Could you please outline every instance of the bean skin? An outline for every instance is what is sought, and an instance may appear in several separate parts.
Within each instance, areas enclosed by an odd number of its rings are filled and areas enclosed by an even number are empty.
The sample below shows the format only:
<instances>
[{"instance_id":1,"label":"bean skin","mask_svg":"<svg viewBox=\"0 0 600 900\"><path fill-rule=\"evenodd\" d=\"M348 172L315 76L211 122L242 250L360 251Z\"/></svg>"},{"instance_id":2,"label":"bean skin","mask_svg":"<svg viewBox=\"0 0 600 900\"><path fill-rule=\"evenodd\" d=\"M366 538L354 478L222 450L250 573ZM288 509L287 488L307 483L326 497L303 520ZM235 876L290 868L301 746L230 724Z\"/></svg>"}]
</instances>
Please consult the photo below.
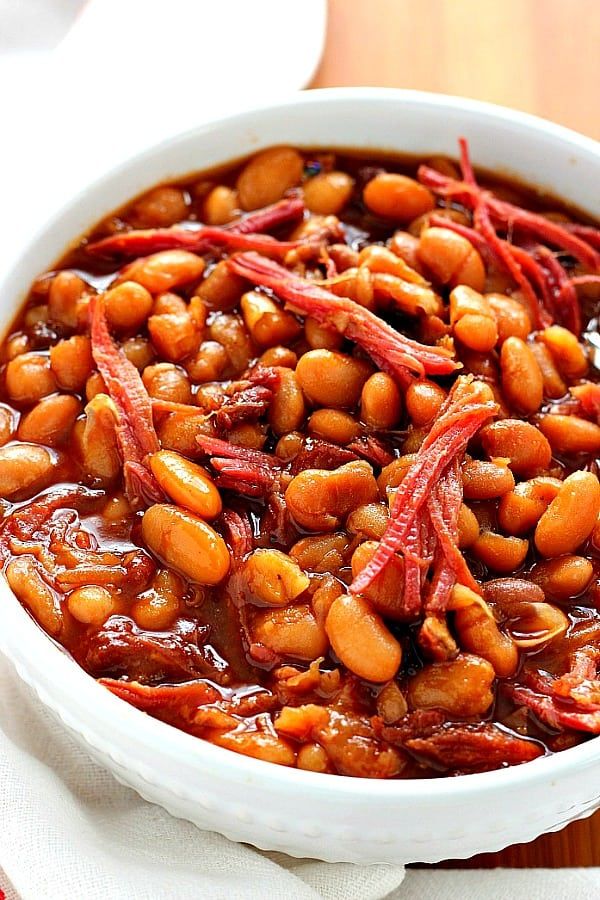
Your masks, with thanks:
<instances>
[{"instance_id":1,"label":"bean skin","mask_svg":"<svg viewBox=\"0 0 600 900\"><path fill-rule=\"evenodd\" d=\"M282 198L287 190L300 182L304 164L302 157L295 149L288 147L274 147L263 151L255 155L244 167L237 180L237 189L240 207L244 210L253 210L274 203Z\"/></svg>"},{"instance_id":2,"label":"bean skin","mask_svg":"<svg viewBox=\"0 0 600 900\"><path fill-rule=\"evenodd\" d=\"M588 585L593 575L593 565L589 560L583 557L568 554L561 557L537 563L529 574L536 584L540 585L547 596L560 601L564 601L576 597L582 593Z\"/></svg>"},{"instance_id":3,"label":"bean skin","mask_svg":"<svg viewBox=\"0 0 600 900\"><path fill-rule=\"evenodd\" d=\"M331 644L336 654L348 669L366 680L380 683L388 681L394 677L399 668L402 656L401 646L389 631L380 617L363 598L352 595L343 595L334 600L328 615L325 626Z\"/></svg>"},{"instance_id":4,"label":"bean skin","mask_svg":"<svg viewBox=\"0 0 600 900\"><path fill-rule=\"evenodd\" d=\"M371 366L364 361L333 351L322 349L308 351L299 360L296 369L296 376L304 393L311 402L317 405L338 408L353 408L358 404L363 388L372 371Z\"/></svg>"},{"instance_id":5,"label":"bean skin","mask_svg":"<svg viewBox=\"0 0 600 900\"><path fill-rule=\"evenodd\" d=\"M474 556L491 569L498 572L507 573L513 572L521 566L527 555L529 544L527 540L511 536L507 537L489 531L481 534L473 544L470 549Z\"/></svg>"},{"instance_id":6,"label":"bean skin","mask_svg":"<svg viewBox=\"0 0 600 900\"><path fill-rule=\"evenodd\" d=\"M17 497L32 496L36 491L40 490L48 484L54 472L55 461L49 450L35 444L23 442L11 444L0 448L0 497L7 499Z\"/></svg>"},{"instance_id":7,"label":"bean skin","mask_svg":"<svg viewBox=\"0 0 600 900\"><path fill-rule=\"evenodd\" d=\"M584 453L596 455L600 452L600 426L588 420L572 415L548 414L540 417L539 428L546 437L554 451L558 453L571 454Z\"/></svg>"},{"instance_id":8,"label":"bean skin","mask_svg":"<svg viewBox=\"0 0 600 900\"><path fill-rule=\"evenodd\" d=\"M223 509L220 494L205 469L177 453L170 450L162 450L150 457L150 467L160 486L175 503L187 508L197 515L204 519L215 519Z\"/></svg>"},{"instance_id":9,"label":"bean skin","mask_svg":"<svg viewBox=\"0 0 600 900\"><path fill-rule=\"evenodd\" d=\"M498 521L502 529L512 535L523 535L535 526L559 491L562 483L557 479L545 476L541 476L518 484L515 489L502 497L498 509Z\"/></svg>"},{"instance_id":10,"label":"bean skin","mask_svg":"<svg viewBox=\"0 0 600 900\"><path fill-rule=\"evenodd\" d=\"M511 407L525 415L529 415L537 412L543 400L543 378L540 368L534 355L526 343L517 337L509 337L502 346L500 356L502 386L503 392Z\"/></svg>"},{"instance_id":11,"label":"bean skin","mask_svg":"<svg viewBox=\"0 0 600 900\"><path fill-rule=\"evenodd\" d=\"M372 212L379 216L401 222L408 222L433 209L435 205L435 199L430 190L409 177L400 174L390 173L380 173L368 182L363 191L363 198L366 205Z\"/></svg>"},{"instance_id":12,"label":"bean skin","mask_svg":"<svg viewBox=\"0 0 600 900\"><path fill-rule=\"evenodd\" d=\"M491 688L495 675L492 665L481 657L469 654L460 654L456 659L428 665L408 680L408 695L409 705L414 709L440 708L453 715L461 717L480 716L485 714L493 702Z\"/></svg>"},{"instance_id":13,"label":"bean skin","mask_svg":"<svg viewBox=\"0 0 600 900\"><path fill-rule=\"evenodd\" d=\"M515 482L511 471L506 464L495 461L488 461L472 460L463 464L462 471L463 490L465 498L481 500L490 499L504 495L514 488Z\"/></svg>"},{"instance_id":14,"label":"bean skin","mask_svg":"<svg viewBox=\"0 0 600 900\"><path fill-rule=\"evenodd\" d=\"M338 527L342 518L352 509L359 505L373 501L378 497L377 485L370 465L362 461L348 463L333 471L308 468L293 478L286 490L285 499L290 512L299 525L312 531L331 531Z\"/></svg>"},{"instance_id":15,"label":"bean skin","mask_svg":"<svg viewBox=\"0 0 600 900\"><path fill-rule=\"evenodd\" d=\"M178 507L164 504L157 504L147 509L142 519L142 533L144 541L152 552L168 566L173 568L192 581L207 585L218 584L228 572L230 561L229 552L222 538L200 518Z\"/></svg>"},{"instance_id":16,"label":"bean skin","mask_svg":"<svg viewBox=\"0 0 600 900\"><path fill-rule=\"evenodd\" d=\"M490 457L503 458L508 460L508 465L514 473L521 476L530 477L540 471L548 468L551 461L552 451L548 440L541 431L531 424L518 419L504 419L486 426L480 433L482 444L485 451Z\"/></svg>"},{"instance_id":17,"label":"bean skin","mask_svg":"<svg viewBox=\"0 0 600 900\"><path fill-rule=\"evenodd\" d=\"M18 430L18 436L20 440L44 444L50 446L55 446L65 441L69 435L77 418L81 411L81 405L77 399L71 395L57 394L43 399L21 419Z\"/></svg>"},{"instance_id":18,"label":"bean skin","mask_svg":"<svg viewBox=\"0 0 600 900\"><path fill-rule=\"evenodd\" d=\"M540 553L546 557L555 557L575 551L591 534L600 513L600 484L596 476L590 472L576 471L565 479L556 497L550 504L538 522L535 532L535 544Z\"/></svg>"}]
</instances>

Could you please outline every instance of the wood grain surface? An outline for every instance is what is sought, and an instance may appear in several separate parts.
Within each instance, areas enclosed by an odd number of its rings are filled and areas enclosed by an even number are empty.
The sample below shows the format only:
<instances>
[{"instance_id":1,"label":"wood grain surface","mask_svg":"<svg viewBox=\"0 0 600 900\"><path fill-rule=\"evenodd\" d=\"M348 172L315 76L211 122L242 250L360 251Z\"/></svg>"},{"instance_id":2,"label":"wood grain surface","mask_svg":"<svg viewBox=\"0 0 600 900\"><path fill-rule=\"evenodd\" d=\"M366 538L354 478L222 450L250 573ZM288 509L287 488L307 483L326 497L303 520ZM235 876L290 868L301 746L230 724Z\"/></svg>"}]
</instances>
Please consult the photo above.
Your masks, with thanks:
<instances>
[{"instance_id":1,"label":"wood grain surface","mask_svg":"<svg viewBox=\"0 0 600 900\"><path fill-rule=\"evenodd\" d=\"M454 94L495 102L545 117L600 140L600 0L329 0L329 20L324 56L311 86L323 87L355 85L400 87ZM558 834L544 836L527 845L517 845L497 854L487 854L456 866L600 866L600 812L593 817L570 825Z\"/></svg>"}]
</instances>

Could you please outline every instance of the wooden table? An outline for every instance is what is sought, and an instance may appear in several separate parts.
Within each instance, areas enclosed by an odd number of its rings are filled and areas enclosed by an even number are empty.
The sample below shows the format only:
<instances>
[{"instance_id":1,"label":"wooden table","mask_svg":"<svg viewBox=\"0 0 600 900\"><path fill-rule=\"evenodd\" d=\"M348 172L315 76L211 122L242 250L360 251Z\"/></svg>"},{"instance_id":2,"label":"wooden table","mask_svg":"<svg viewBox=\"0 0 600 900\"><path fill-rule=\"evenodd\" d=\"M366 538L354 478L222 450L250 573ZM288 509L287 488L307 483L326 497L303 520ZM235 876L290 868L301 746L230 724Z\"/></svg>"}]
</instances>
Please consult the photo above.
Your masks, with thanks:
<instances>
[{"instance_id":1,"label":"wooden table","mask_svg":"<svg viewBox=\"0 0 600 900\"><path fill-rule=\"evenodd\" d=\"M496 102L546 117L600 140L600 106L597 98L600 85L600 0L329 0L329 23L324 54L312 86L319 87L354 85L401 87L437 91ZM591 818L574 824L555 835L544 836L530 844L511 847L502 852L474 858L468 866L600 866L600 813Z\"/></svg>"}]
</instances>

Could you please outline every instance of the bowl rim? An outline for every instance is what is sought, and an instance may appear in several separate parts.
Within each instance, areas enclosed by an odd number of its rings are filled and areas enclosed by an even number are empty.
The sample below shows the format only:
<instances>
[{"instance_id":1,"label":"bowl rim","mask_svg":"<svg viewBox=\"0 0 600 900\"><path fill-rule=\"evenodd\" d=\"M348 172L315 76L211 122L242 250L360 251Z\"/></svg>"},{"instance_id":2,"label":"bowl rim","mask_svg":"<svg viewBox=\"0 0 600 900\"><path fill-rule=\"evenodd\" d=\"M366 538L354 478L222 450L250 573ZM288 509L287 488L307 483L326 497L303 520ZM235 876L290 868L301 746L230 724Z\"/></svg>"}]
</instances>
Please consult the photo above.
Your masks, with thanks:
<instances>
[{"instance_id":1,"label":"bowl rim","mask_svg":"<svg viewBox=\"0 0 600 900\"><path fill-rule=\"evenodd\" d=\"M93 746L114 758L125 737L128 752L137 747L154 748L157 763L166 756L200 768L205 776L234 778L243 783L268 781L272 787L284 787L297 795L310 792L373 802L417 802L436 797L441 803L446 798L467 800L504 789L516 790L534 785L553 784L600 759L600 742L592 738L581 745L519 765L482 773L432 779L375 779L319 773L281 766L242 755L193 736L144 713L108 692L41 629L13 594L3 576L0 584L1 614L27 638L17 646L11 628L0 629L0 650L13 662L21 678L34 688L41 700ZM291 107L327 105L349 100L365 104L373 101L470 113L497 123L516 124L531 132L546 134L600 161L600 143L575 131L533 115L490 103L456 96L392 88L349 88L313 89L201 124L166 138L114 165L68 200L36 229L4 276L0 290L9 288L11 279L40 241L70 211L82 203L88 191L96 191L127 173L133 165L142 166L147 159L156 157L171 145L200 139L203 133L252 122L259 116L288 111Z\"/></svg>"}]
</instances>

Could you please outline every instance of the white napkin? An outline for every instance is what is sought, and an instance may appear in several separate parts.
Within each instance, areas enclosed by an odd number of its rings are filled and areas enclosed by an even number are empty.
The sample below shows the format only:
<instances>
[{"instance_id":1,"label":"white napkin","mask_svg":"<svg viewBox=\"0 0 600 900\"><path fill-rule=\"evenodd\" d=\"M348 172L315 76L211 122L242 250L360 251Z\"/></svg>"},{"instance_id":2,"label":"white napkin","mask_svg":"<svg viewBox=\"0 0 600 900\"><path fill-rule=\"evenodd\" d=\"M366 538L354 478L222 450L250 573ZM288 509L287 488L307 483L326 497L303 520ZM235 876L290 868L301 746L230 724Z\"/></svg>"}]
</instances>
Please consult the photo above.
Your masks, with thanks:
<instances>
[{"instance_id":1,"label":"white napkin","mask_svg":"<svg viewBox=\"0 0 600 900\"><path fill-rule=\"evenodd\" d=\"M402 882L404 868L380 865L371 867L291 859L282 854L261 853L245 845L235 844L216 834L204 832L140 798L135 792L118 784L111 775L90 760L16 676L10 664L0 656L0 864L21 900L210 900L263 900L267 897L300 900L380 900ZM0 876L0 888L6 889Z\"/></svg>"},{"instance_id":2,"label":"white napkin","mask_svg":"<svg viewBox=\"0 0 600 900\"><path fill-rule=\"evenodd\" d=\"M408 870L398 866L357 866L293 859L278 853L263 853L171 817L163 809L147 803L90 760L17 677L9 663L0 656L0 867L0 898L4 889L6 900L200 900L283 900L425 900L598 900L600 896L600 873L598 869Z\"/></svg>"}]
</instances>

